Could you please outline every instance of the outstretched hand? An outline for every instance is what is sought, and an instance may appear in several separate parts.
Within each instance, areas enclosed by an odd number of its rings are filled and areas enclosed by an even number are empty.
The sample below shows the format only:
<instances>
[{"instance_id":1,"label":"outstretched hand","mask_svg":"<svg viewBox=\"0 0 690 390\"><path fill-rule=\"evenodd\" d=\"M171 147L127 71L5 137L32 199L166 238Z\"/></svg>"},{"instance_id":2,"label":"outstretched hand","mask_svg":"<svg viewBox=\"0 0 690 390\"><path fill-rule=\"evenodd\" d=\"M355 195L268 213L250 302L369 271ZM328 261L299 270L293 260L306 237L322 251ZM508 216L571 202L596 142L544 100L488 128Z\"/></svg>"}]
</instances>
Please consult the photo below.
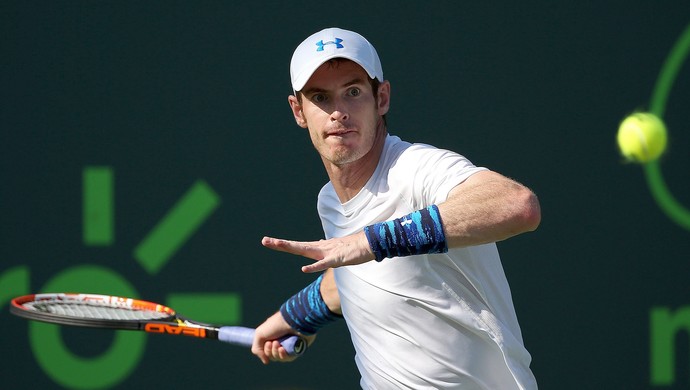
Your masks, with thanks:
<instances>
[{"instance_id":1,"label":"outstretched hand","mask_svg":"<svg viewBox=\"0 0 690 390\"><path fill-rule=\"evenodd\" d=\"M302 267L302 271L306 273L311 273L323 271L329 268L333 268L364 263L374 259L374 256L370 248L369 244L363 231L344 237L309 242L295 241L266 237L262 238L262 245L270 249L289 253L316 260L316 262Z\"/></svg>"}]
</instances>

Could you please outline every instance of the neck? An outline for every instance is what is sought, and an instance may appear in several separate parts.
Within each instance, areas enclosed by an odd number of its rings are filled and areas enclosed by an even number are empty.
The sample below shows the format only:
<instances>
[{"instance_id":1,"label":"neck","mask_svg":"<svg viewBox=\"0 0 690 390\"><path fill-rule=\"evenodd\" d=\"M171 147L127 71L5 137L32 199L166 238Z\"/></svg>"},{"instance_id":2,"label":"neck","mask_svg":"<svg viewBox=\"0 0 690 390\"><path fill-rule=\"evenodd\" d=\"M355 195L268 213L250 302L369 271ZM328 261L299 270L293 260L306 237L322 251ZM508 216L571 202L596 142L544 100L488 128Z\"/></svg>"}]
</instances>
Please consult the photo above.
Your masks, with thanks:
<instances>
[{"instance_id":1,"label":"neck","mask_svg":"<svg viewBox=\"0 0 690 390\"><path fill-rule=\"evenodd\" d=\"M341 203L345 203L358 194L373 174L376 169L381 156L387 133L384 125L380 122L376 138L372 147L366 155L354 162L342 165L335 165L330 162L323 160L329 178L338 196Z\"/></svg>"}]
</instances>

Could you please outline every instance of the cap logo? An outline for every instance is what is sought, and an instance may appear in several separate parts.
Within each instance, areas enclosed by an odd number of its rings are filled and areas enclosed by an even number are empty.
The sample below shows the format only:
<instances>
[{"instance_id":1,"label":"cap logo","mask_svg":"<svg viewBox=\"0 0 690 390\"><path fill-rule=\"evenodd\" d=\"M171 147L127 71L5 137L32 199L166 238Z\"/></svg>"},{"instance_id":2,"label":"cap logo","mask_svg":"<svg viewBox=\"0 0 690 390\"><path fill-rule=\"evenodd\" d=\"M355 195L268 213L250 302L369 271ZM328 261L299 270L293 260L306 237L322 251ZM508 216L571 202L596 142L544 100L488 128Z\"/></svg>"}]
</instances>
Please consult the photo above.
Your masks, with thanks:
<instances>
[{"instance_id":1,"label":"cap logo","mask_svg":"<svg viewBox=\"0 0 690 390\"><path fill-rule=\"evenodd\" d=\"M320 41L316 43L317 47L317 52L323 51L324 50L324 46L334 44L332 45L336 45L336 49L340 49L345 47L341 44L343 40L339 38L335 38L335 41L331 41L323 42L323 40Z\"/></svg>"}]
</instances>

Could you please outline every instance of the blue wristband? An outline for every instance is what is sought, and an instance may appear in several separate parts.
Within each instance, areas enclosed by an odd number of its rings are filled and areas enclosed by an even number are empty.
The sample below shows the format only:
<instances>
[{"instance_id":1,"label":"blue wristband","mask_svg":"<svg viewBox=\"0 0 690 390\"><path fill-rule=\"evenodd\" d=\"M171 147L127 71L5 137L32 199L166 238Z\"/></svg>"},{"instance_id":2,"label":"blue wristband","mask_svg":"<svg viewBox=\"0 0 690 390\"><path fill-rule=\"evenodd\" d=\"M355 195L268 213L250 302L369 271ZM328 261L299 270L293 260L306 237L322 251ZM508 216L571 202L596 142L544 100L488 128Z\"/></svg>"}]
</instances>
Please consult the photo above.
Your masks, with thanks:
<instances>
[{"instance_id":1,"label":"blue wristband","mask_svg":"<svg viewBox=\"0 0 690 390\"><path fill-rule=\"evenodd\" d=\"M385 258L447 252L448 248L439 211L435 204L424 209L419 210L397 219L373 224L364 228L364 232L377 261L381 261Z\"/></svg>"},{"instance_id":2,"label":"blue wristband","mask_svg":"<svg viewBox=\"0 0 690 390\"><path fill-rule=\"evenodd\" d=\"M280 311L283 317L292 328L305 335L313 335L322 327L330 323L342 318L342 316L332 312L327 306L320 292L320 286L323 279L323 273L311 284L291 297L281 306Z\"/></svg>"}]
</instances>

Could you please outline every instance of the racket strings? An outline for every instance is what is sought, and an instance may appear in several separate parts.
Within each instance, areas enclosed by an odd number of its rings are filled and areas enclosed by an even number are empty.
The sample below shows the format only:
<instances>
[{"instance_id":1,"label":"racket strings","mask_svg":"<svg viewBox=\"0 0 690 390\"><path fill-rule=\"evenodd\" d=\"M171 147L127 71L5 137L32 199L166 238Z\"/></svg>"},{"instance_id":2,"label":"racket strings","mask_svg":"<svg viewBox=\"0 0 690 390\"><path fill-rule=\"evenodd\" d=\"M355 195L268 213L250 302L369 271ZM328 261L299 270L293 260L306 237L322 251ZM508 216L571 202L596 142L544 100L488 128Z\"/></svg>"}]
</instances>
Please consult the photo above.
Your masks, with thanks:
<instances>
[{"instance_id":1,"label":"racket strings","mask_svg":"<svg viewBox=\"0 0 690 390\"><path fill-rule=\"evenodd\" d=\"M115 320L155 320L169 317L169 314L146 310L139 310L123 307L114 307L103 304L92 303L44 302L30 302L23 305L30 309L42 312L65 316L84 318Z\"/></svg>"}]
</instances>

